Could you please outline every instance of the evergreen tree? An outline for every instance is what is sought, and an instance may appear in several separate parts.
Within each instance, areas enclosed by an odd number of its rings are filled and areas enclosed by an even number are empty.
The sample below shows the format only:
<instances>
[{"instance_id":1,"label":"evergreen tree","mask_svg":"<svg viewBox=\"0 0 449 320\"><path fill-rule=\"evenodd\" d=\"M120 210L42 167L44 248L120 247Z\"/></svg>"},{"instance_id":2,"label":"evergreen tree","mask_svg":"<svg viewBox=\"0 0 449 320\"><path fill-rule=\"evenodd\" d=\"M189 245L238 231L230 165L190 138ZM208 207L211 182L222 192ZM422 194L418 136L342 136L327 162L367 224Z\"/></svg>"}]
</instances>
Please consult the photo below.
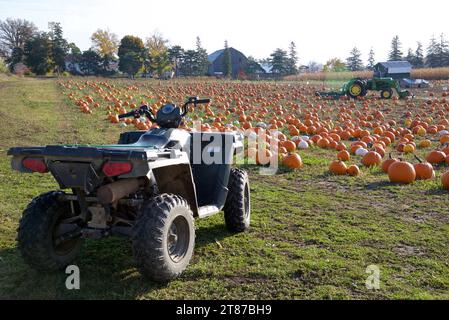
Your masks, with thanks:
<instances>
[{"instance_id":1,"label":"evergreen tree","mask_svg":"<svg viewBox=\"0 0 449 320\"><path fill-rule=\"evenodd\" d=\"M51 62L51 50L52 48L51 41L47 33L41 33L36 35L32 38L26 42L24 52L26 57L25 61L27 65L31 70L33 72L38 75L44 75L51 70L52 65Z\"/></svg>"},{"instance_id":2,"label":"evergreen tree","mask_svg":"<svg viewBox=\"0 0 449 320\"><path fill-rule=\"evenodd\" d=\"M176 78L179 74L180 65L181 65L184 53L184 49L181 46L177 45L168 49L168 57L172 64L174 69L175 74Z\"/></svg>"},{"instance_id":3,"label":"evergreen tree","mask_svg":"<svg viewBox=\"0 0 449 320\"><path fill-rule=\"evenodd\" d=\"M183 75L188 76L192 76L193 74L194 69L194 65L196 61L196 57L197 53L195 50L187 50L183 53L180 65L180 70Z\"/></svg>"},{"instance_id":4,"label":"evergreen tree","mask_svg":"<svg viewBox=\"0 0 449 320\"><path fill-rule=\"evenodd\" d=\"M444 36L444 34L440 34L440 40L437 46L436 53L436 57L437 63L439 67L444 67L449 65L449 46L447 41Z\"/></svg>"},{"instance_id":5,"label":"evergreen tree","mask_svg":"<svg viewBox=\"0 0 449 320\"><path fill-rule=\"evenodd\" d=\"M372 70L374 70L375 62L376 62L375 59L375 54L373 48L371 48L369 53L368 60L367 69Z\"/></svg>"},{"instance_id":6,"label":"evergreen tree","mask_svg":"<svg viewBox=\"0 0 449 320\"><path fill-rule=\"evenodd\" d=\"M288 72L288 56L286 51L279 48L278 48L270 55L269 62L272 72L282 76L287 74Z\"/></svg>"},{"instance_id":7,"label":"evergreen tree","mask_svg":"<svg viewBox=\"0 0 449 320\"><path fill-rule=\"evenodd\" d=\"M22 63L24 60L24 51L23 49L19 47L16 47L12 49L12 50L9 57L6 60L6 61L9 66L9 70L12 72L14 70L14 66L19 63Z\"/></svg>"},{"instance_id":8,"label":"evergreen tree","mask_svg":"<svg viewBox=\"0 0 449 320\"><path fill-rule=\"evenodd\" d=\"M82 54L81 50L77 47L75 43L69 43L68 48L69 46L69 53L70 55L79 56Z\"/></svg>"},{"instance_id":9,"label":"evergreen tree","mask_svg":"<svg viewBox=\"0 0 449 320\"><path fill-rule=\"evenodd\" d=\"M436 39L434 35L433 35L430 41L429 45L427 49L426 62L426 66L432 68L434 68L439 67L438 62L437 56L438 48L438 44Z\"/></svg>"},{"instance_id":10,"label":"evergreen tree","mask_svg":"<svg viewBox=\"0 0 449 320\"><path fill-rule=\"evenodd\" d=\"M289 49L289 53L287 67L288 71L287 71L289 75L297 74L298 70L297 65L298 61L298 57L296 49L296 44L292 41L290 44Z\"/></svg>"},{"instance_id":11,"label":"evergreen tree","mask_svg":"<svg viewBox=\"0 0 449 320\"><path fill-rule=\"evenodd\" d=\"M412 66L415 66L415 63L416 57L414 53L411 48L409 48L407 54L404 59L409 62Z\"/></svg>"},{"instance_id":12,"label":"evergreen tree","mask_svg":"<svg viewBox=\"0 0 449 320\"><path fill-rule=\"evenodd\" d=\"M232 75L232 59L230 49L229 49L227 40L225 40L223 58L223 71L225 76L227 77L231 77Z\"/></svg>"},{"instance_id":13,"label":"evergreen tree","mask_svg":"<svg viewBox=\"0 0 449 320\"><path fill-rule=\"evenodd\" d=\"M245 67L245 72L249 75L251 75L261 71L261 67L255 58L251 56L249 56L247 62L246 69Z\"/></svg>"},{"instance_id":14,"label":"evergreen tree","mask_svg":"<svg viewBox=\"0 0 449 320\"><path fill-rule=\"evenodd\" d=\"M424 64L424 60L423 47L421 42L417 42L417 48L415 52L415 56L414 67L419 68L423 68L425 63Z\"/></svg>"},{"instance_id":15,"label":"evergreen tree","mask_svg":"<svg viewBox=\"0 0 449 320\"><path fill-rule=\"evenodd\" d=\"M97 51L90 49L91 50L84 51L82 54L80 61L80 69L82 70L85 75L96 75L100 72L102 63L102 58L97 52Z\"/></svg>"},{"instance_id":16,"label":"evergreen tree","mask_svg":"<svg viewBox=\"0 0 449 320\"><path fill-rule=\"evenodd\" d=\"M48 24L50 30L49 34L51 43L51 55L52 63L55 69L58 74L65 70L65 59L69 52L69 46L67 40L63 36L63 31L60 23L55 22L51 22Z\"/></svg>"},{"instance_id":17,"label":"evergreen tree","mask_svg":"<svg viewBox=\"0 0 449 320\"><path fill-rule=\"evenodd\" d=\"M393 39L391 43L391 50L389 54L389 61L398 61L402 60L403 54L401 50L401 44L398 36L396 35Z\"/></svg>"},{"instance_id":18,"label":"evergreen tree","mask_svg":"<svg viewBox=\"0 0 449 320\"><path fill-rule=\"evenodd\" d=\"M351 51L350 54L351 55L347 58L346 63L348 70L353 71L358 71L363 70L363 63L361 59L361 52L357 49L359 48L354 47Z\"/></svg>"},{"instance_id":19,"label":"evergreen tree","mask_svg":"<svg viewBox=\"0 0 449 320\"><path fill-rule=\"evenodd\" d=\"M201 76L206 75L209 65L207 50L206 49L202 47L201 39L198 36L196 39L196 51L193 68L193 74L196 76Z\"/></svg>"}]
</instances>

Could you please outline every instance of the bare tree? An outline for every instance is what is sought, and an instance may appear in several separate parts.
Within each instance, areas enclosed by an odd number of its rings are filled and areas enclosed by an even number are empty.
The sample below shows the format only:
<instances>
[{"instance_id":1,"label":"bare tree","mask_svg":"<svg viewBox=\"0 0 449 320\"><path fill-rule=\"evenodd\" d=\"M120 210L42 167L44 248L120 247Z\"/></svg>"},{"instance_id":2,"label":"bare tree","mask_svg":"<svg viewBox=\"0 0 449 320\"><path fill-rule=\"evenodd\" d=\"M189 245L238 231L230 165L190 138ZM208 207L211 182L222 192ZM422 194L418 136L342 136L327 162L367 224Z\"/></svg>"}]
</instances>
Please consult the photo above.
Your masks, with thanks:
<instances>
[{"instance_id":1,"label":"bare tree","mask_svg":"<svg viewBox=\"0 0 449 320\"><path fill-rule=\"evenodd\" d=\"M29 40L37 32L37 28L33 23L23 19L14 19L8 18L4 21L0 21L0 47L6 54L10 54L16 48L20 48L22 51L27 40Z\"/></svg>"}]
</instances>

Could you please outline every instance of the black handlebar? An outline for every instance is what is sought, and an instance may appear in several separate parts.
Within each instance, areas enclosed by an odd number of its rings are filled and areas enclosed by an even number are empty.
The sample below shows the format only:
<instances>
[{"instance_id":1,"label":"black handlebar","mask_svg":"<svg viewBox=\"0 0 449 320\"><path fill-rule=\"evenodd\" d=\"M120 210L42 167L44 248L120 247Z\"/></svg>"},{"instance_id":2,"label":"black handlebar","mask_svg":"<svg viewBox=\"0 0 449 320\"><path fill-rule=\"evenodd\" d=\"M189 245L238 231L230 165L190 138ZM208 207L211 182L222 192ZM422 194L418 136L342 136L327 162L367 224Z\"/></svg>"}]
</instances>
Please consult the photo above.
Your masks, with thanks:
<instances>
[{"instance_id":1,"label":"black handlebar","mask_svg":"<svg viewBox=\"0 0 449 320\"><path fill-rule=\"evenodd\" d=\"M188 113L187 106L190 104L194 104L195 108L197 104L207 104L211 102L211 99L200 99L197 97L190 97L183 106L183 112L181 116L185 117L184 116Z\"/></svg>"},{"instance_id":2,"label":"black handlebar","mask_svg":"<svg viewBox=\"0 0 449 320\"><path fill-rule=\"evenodd\" d=\"M144 115L149 118L151 122L156 122L156 120L152 112L148 107L147 105L143 105L138 109L136 109L124 114L120 115L119 114L119 119L127 118L130 117L139 118ZM187 106L193 103L196 108L197 103L198 104L207 104L211 102L211 99L200 99L197 97L190 97L185 103L182 108L183 112L181 115L183 117L188 113Z\"/></svg>"},{"instance_id":3,"label":"black handlebar","mask_svg":"<svg viewBox=\"0 0 449 320\"><path fill-rule=\"evenodd\" d=\"M138 109L136 109L124 114L120 115L119 114L119 119L127 118L132 116L137 119L144 115L150 119L150 121L155 122L155 119L153 114L147 105L143 105Z\"/></svg>"}]
</instances>

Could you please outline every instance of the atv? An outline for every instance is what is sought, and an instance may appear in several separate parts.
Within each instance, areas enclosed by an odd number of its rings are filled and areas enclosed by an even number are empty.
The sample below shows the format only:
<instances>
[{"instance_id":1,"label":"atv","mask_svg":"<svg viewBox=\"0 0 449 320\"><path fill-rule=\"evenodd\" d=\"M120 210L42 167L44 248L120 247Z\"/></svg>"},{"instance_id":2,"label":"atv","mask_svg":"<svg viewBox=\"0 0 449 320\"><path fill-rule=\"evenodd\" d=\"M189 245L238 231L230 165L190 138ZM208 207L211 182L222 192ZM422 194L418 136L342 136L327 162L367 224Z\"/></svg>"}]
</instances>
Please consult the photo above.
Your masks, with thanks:
<instances>
[{"instance_id":1,"label":"atv","mask_svg":"<svg viewBox=\"0 0 449 320\"><path fill-rule=\"evenodd\" d=\"M192 97L181 107L171 104L164 105L155 114L145 105L119 117L123 119L129 117L139 118L146 117L159 126L146 131L130 131L121 134L117 145L50 145L42 147L16 147L9 149L8 154L12 156L12 168L25 173L51 173L63 191L50 191L34 198L24 211L18 230L18 247L26 263L36 269L44 271L58 270L72 263L77 256L84 238L99 239L113 234L131 238L134 258L140 272L154 281L168 281L178 276L186 269L193 254L195 238L194 219L208 217L223 210L225 223L230 232L243 232L250 226L250 193L248 176L245 171L231 167L234 155L243 150L243 136L236 132L190 132L179 128L189 110L189 105L208 104L211 100Z\"/></svg>"}]
</instances>

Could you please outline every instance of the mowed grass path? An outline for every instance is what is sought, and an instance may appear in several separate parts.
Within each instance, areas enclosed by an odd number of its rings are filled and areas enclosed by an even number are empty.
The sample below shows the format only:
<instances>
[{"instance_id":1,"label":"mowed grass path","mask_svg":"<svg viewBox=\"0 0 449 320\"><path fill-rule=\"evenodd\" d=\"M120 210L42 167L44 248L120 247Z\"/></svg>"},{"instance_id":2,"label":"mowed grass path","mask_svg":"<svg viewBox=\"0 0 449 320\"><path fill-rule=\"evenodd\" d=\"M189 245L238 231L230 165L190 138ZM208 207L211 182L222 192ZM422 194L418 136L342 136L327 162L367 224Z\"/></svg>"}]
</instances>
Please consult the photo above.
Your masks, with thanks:
<instances>
[{"instance_id":1,"label":"mowed grass path","mask_svg":"<svg viewBox=\"0 0 449 320\"><path fill-rule=\"evenodd\" d=\"M0 81L0 298L82 299L330 299L449 298L449 194L438 188L438 179L432 182L420 182L407 186L389 185L385 175L376 170L365 170L360 178L334 177L327 174L327 167L333 152L313 150L301 153L305 164L304 169L296 172L281 171L275 176L260 176L257 168L249 167L252 193L252 227L248 233L234 235L225 231L222 214L197 222L197 232L195 254L190 266L180 278L166 285L155 284L141 277L134 267L130 243L126 239L110 238L99 241L86 240L81 256L76 262L81 271L81 289L72 291L65 289L65 273L40 274L24 264L16 247L16 230L22 211L34 196L57 187L50 175L26 175L11 171L7 149L16 145L37 145L55 143L110 143L117 140L120 129L105 122L103 113L89 116L80 113L63 98L55 80L22 80ZM377 265L380 269L380 290L367 290L364 283L368 275L365 271L368 265Z\"/></svg>"}]
</instances>

